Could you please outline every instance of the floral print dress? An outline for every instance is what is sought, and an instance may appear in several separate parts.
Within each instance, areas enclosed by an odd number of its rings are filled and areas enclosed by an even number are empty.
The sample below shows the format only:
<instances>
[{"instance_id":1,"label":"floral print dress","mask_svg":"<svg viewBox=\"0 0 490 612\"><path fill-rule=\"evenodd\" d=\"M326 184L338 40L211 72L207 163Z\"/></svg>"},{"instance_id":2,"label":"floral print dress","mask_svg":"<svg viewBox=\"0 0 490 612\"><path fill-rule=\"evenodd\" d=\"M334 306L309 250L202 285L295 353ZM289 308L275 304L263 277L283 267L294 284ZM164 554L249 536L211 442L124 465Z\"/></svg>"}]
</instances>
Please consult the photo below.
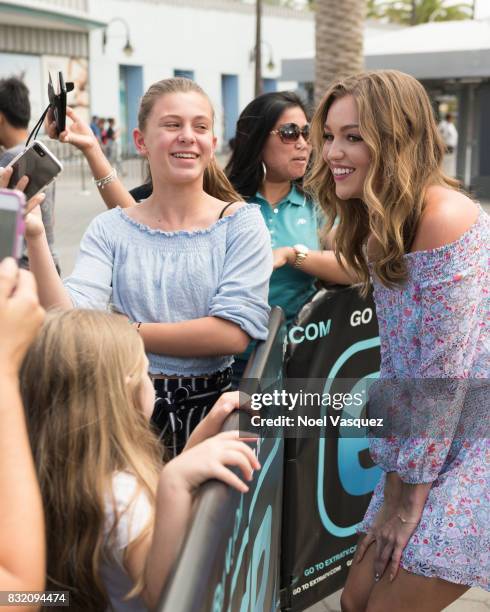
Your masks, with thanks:
<instances>
[{"instance_id":1,"label":"floral print dress","mask_svg":"<svg viewBox=\"0 0 490 612\"><path fill-rule=\"evenodd\" d=\"M424 379L449 379L458 385L461 381L481 383L479 393L455 393L449 409L437 423L441 433L435 437L416 436L375 438L370 439L370 451L374 461L386 472L395 470L406 483L432 483L421 519L403 552L400 566L411 573L490 590L490 443L489 434L490 392L488 382L490 375L490 278L489 270L490 218L481 208L475 224L455 242L432 250L413 252L406 255L410 279L401 289L386 288L374 277L373 281L381 344L381 366L380 379L409 379L413 381ZM376 487L365 517L358 527L359 534L369 529L383 501L384 473ZM479 422L481 435L456 436L457 422L465 414Z\"/></svg>"}]
</instances>

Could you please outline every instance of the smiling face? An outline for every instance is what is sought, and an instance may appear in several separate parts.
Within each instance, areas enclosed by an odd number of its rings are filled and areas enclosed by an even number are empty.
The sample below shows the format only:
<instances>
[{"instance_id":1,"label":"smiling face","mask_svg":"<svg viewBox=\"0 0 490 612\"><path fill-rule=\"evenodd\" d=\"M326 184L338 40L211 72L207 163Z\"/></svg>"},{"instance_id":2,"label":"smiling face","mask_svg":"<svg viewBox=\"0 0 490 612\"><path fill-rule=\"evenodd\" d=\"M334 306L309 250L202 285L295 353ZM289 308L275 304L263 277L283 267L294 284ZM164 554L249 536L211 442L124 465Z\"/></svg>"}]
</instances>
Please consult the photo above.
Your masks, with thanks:
<instances>
[{"instance_id":1,"label":"smiling face","mask_svg":"<svg viewBox=\"0 0 490 612\"><path fill-rule=\"evenodd\" d=\"M283 143L278 134L269 134L262 151L262 159L266 166L267 172L267 180L277 182L294 180L304 176L311 152L311 146L301 135L295 143ZM281 125L289 123L295 123L302 129L308 122L304 112L300 107L290 107L284 111L274 125L273 130L277 130Z\"/></svg>"},{"instance_id":2,"label":"smiling face","mask_svg":"<svg viewBox=\"0 0 490 612\"><path fill-rule=\"evenodd\" d=\"M142 130L134 129L134 139L139 152L148 158L153 181L160 180L171 183L184 183L201 180L205 169L214 154L216 139L213 134L213 113L207 98L199 93L192 91L165 94L157 98Z\"/></svg>"},{"instance_id":3,"label":"smiling face","mask_svg":"<svg viewBox=\"0 0 490 612\"><path fill-rule=\"evenodd\" d=\"M370 150L360 135L357 103L352 95L346 95L333 102L328 112L324 128L324 143L322 153L323 158L332 172L336 187L336 196L343 200L354 199L363 199L364 185L371 162Z\"/></svg>"}]
</instances>

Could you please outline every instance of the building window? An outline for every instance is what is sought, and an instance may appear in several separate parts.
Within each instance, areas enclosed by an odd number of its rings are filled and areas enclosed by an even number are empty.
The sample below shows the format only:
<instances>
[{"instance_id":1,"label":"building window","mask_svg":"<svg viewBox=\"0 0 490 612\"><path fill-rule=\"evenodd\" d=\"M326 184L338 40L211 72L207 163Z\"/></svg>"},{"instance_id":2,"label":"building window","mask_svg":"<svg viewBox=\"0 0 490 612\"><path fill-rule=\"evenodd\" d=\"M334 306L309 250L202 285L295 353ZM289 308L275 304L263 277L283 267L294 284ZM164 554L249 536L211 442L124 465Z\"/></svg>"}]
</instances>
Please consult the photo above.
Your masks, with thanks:
<instances>
[{"instance_id":1,"label":"building window","mask_svg":"<svg viewBox=\"0 0 490 612\"><path fill-rule=\"evenodd\" d=\"M193 80L194 80L194 71L192 70L174 69L174 77L180 77L187 78Z\"/></svg>"}]
</instances>

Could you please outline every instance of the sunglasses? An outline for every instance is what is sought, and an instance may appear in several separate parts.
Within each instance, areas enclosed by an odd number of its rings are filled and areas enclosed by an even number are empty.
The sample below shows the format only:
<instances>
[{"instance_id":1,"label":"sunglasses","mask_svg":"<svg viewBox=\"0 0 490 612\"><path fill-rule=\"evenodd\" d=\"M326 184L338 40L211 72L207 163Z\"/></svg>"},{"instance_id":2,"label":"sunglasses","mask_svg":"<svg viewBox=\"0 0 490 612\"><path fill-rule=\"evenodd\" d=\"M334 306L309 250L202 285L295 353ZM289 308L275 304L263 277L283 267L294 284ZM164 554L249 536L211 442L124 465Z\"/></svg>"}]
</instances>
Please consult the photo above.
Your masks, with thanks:
<instances>
[{"instance_id":1,"label":"sunglasses","mask_svg":"<svg viewBox=\"0 0 490 612\"><path fill-rule=\"evenodd\" d=\"M280 125L277 129L271 131L270 134L278 134L282 142L288 144L298 142L300 135L303 136L304 140L308 142L310 135L310 124L305 124L302 128L295 123L288 123Z\"/></svg>"}]
</instances>

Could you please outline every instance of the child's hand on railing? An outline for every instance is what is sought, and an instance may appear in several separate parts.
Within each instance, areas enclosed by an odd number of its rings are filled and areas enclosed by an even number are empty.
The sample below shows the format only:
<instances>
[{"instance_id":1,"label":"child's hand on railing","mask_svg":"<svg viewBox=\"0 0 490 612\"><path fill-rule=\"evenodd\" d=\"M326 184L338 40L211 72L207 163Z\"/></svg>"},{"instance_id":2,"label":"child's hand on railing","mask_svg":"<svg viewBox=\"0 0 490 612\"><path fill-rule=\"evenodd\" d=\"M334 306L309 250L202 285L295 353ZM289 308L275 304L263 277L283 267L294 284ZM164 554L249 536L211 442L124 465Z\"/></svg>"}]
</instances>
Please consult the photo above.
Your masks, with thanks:
<instances>
[{"instance_id":1,"label":"child's hand on railing","mask_svg":"<svg viewBox=\"0 0 490 612\"><path fill-rule=\"evenodd\" d=\"M239 467L245 481L252 481L254 470L259 470L261 466L253 450L245 442L240 440L238 430L220 433L189 449L170 461L163 470L161 478L165 485L173 487L177 490L181 488L192 494L204 482L211 479L218 479L243 493L248 492L249 486L228 468L231 466Z\"/></svg>"},{"instance_id":2,"label":"child's hand on railing","mask_svg":"<svg viewBox=\"0 0 490 612\"><path fill-rule=\"evenodd\" d=\"M209 413L199 424L193 431L188 440L184 449L184 452L213 436L217 435L221 430L226 419L234 410L239 408L239 404L240 400L238 391L225 393L218 399Z\"/></svg>"},{"instance_id":3,"label":"child's hand on railing","mask_svg":"<svg viewBox=\"0 0 490 612\"><path fill-rule=\"evenodd\" d=\"M49 110L45 123L45 129L50 138L58 140L63 143L68 143L73 145L84 153L98 145L98 141L89 125L80 118L76 114L71 107L67 107L66 112L67 117L73 122L68 126L67 125L65 130L58 135L52 109Z\"/></svg>"}]
</instances>

